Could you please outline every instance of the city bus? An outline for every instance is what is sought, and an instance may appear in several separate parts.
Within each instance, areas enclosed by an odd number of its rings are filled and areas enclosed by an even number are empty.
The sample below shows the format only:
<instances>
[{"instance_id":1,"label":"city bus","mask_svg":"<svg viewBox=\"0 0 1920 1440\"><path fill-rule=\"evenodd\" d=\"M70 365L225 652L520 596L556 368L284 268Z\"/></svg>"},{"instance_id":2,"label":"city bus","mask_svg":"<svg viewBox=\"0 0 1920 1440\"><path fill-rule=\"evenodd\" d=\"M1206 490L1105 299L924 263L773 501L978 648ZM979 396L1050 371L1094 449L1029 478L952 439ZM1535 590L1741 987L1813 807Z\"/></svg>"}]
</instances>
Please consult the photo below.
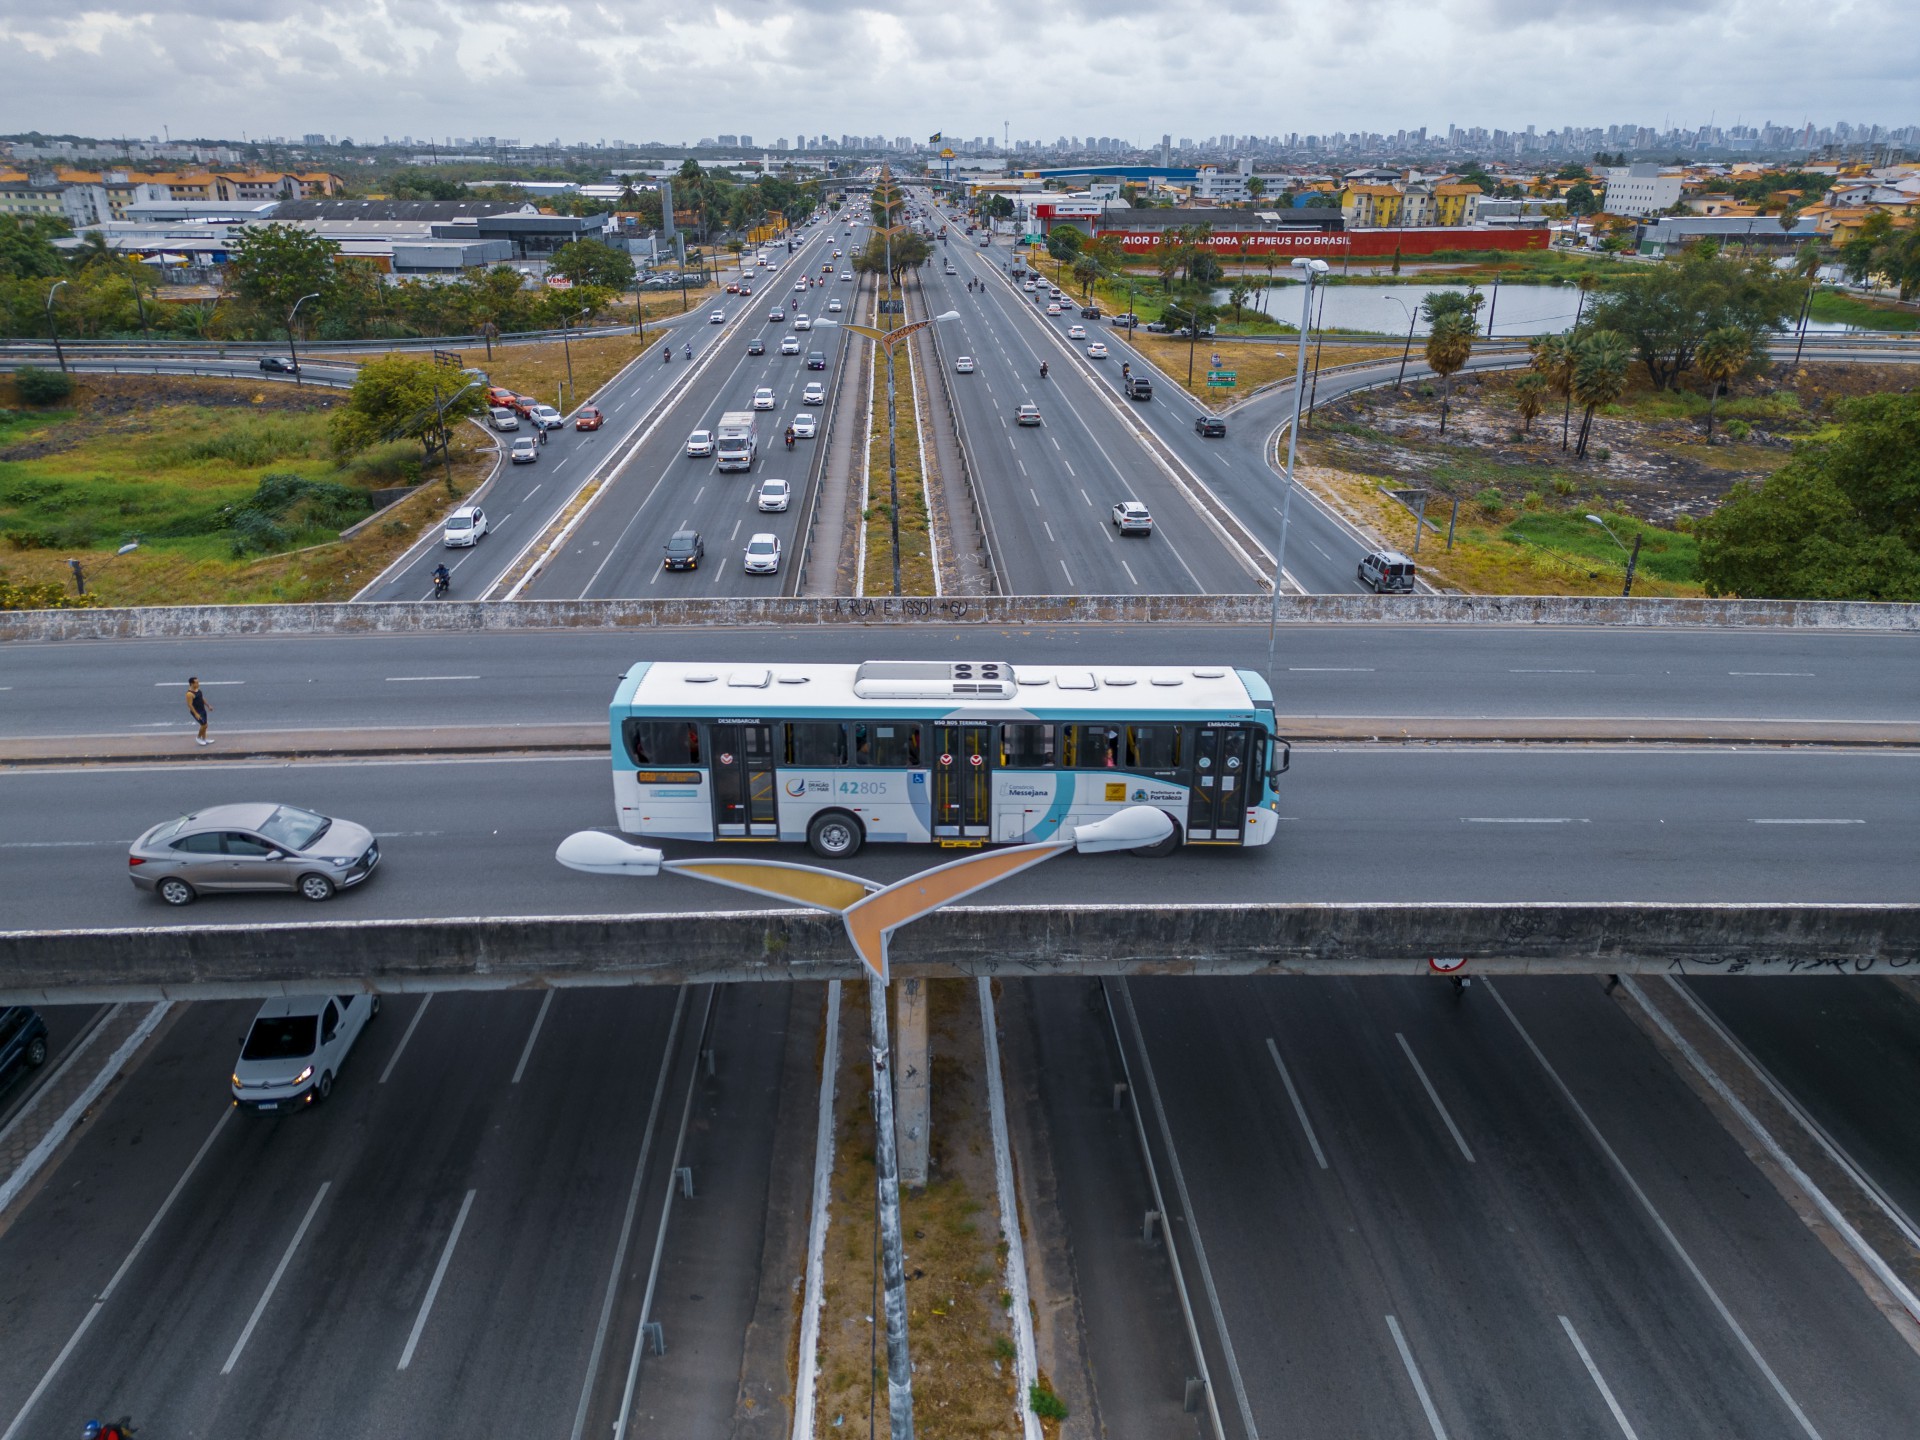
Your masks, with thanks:
<instances>
[{"instance_id":1,"label":"city bus","mask_svg":"<svg viewBox=\"0 0 1920 1440\"><path fill-rule=\"evenodd\" d=\"M846 859L870 841L964 847L1045 840L1129 805L1155 805L1174 819L1174 832L1150 853L1166 854L1178 845L1253 846L1271 842L1278 824L1275 784L1291 760L1289 743L1275 734L1272 692L1259 673L1224 665L1146 666L878 660L855 664L799 664L642 662L624 674L609 708L617 823L628 834L684 841L804 841L823 858Z\"/></svg>"}]
</instances>

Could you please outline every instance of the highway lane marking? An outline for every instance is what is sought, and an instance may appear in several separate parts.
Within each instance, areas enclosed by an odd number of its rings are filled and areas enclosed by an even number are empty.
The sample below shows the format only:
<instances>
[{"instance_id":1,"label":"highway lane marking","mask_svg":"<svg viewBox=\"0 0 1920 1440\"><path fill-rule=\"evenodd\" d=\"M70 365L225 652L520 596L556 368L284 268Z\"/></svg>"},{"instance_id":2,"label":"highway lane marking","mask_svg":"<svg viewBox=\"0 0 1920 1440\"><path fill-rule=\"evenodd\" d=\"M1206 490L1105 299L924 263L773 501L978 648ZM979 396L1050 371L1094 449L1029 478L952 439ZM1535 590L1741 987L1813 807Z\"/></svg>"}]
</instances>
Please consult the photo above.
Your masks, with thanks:
<instances>
[{"instance_id":1,"label":"highway lane marking","mask_svg":"<svg viewBox=\"0 0 1920 1440\"><path fill-rule=\"evenodd\" d=\"M1750 818L1748 823L1759 825L1861 825L1867 822L1863 819L1841 818Z\"/></svg>"},{"instance_id":2,"label":"highway lane marking","mask_svg":"<svg viewBox=\"0 0 1920 1440\"><path fill-rule=\"evenodd\" d=\"M329 1181L322 1182L309 1208L295 1232L246 1324L221 1370L222 1375L230 1374L284 1276L301 1241L307 1232L331 1185Z\"/></svg>"},{"instance_id":3,"label":"highway lane marking","mask_svg":"<svg viewBox=\"0 0 1920 1440\"><path fill-rule=\"evenodd\" d=\"M1122 568L1127 574L1130 582L1137 588L1140 583L1126 562L1122 559L1121 564Z\"/></svg>"},{"instance_id":4,"label":"highway lane marking","mask_svg":"<svg viewBox=\"0 0 1920 1440\"><path fill-rule=\"evenodd\" d=\"M1462 823L1541 825L1582 824L1591 823L1590 819L1582 817L1461 817Z\"/></svg>"},{"instance_id":5,"label":"highway lane marking","mask_svg":"<svg viewBox=\"0 0 1920 1440\"><path fill-rule=\"evenodd\" d=\"M97 1295L76 1329L62 1348L4 1433L0 1433L0 1440L16 1440L27 1417L45 1393L153 1236L178 1199L234 1113L230 1107L224 1109L200 1147L108 1282Z\"/></svg>"},{"instance_id":6,"label":"highway lane marking","mask_svg":"<svg viewBox=\"0 0 1920 1440\"><path fill-rule=\"evenodd\" d=\"M1637 1435L1625 1416L1618 1402L1600 1372L1569 1318L1562 1314L1558 1319L1593 1382L1599 1391L1626 1440L1638 1440Z\"/></svg>"},{"instance_id":7,"label":"highway lane marking","mask_svg":"<svg viewBox=\"0 0 1920 1440\"><path fill-rule=\"evenodd\" d=\"M520 1083L534 1047L550 1008L555 992L549 989L544 996L510 1081L513 1086ZM404 1359L401 1368L405 1368Z\"/></svg>"},{"instance_id":8,"label":"highway lane marking","mask_svg":"<svg viewBox=\"0 0 1920 1440\"><path fill-rule=\"evenodd\" d=\"M1643 1209L1756 1368L1763 1374L1775 1394L1791 1413L1809 1440L1822 1440L1820 1435L1734 1316L1591 1117L1511 1009L1491 978L1482 976L1485 987L1598 1148Z\"/></svg>"},{"instance_id":9,"label":"highway lane marking","mask_svg":"<svg viewBox=\"0 0 1920 1440\"><path fill-rule=\"evenodd\" d=\"M464 1227L477 1191L469 1188L449 1235L396 1369L404 1371L408 1368L448 1268L455 1247ZM548 991L549 1000L553 992Z\"/></svg>"},{"instance_id":10,"label":"highway lane marking","mask_svg":"<svg viewBox=\"0 0 1920 1440\"><path fill-rule=\"evenodd\" d=\"M1049 523L1043 520L1043 528L1046 532L1050 543L1057 543L1056 537L1054 536Z\"/></svg>"},{"instance_id":11,"label":"highway lane marking","mask_svg":"<svg viewBox=\"0 0 1920 1440\"><path fill-rule=\"evenodd\" d=\"M1029 490L1034 504L1038 507L1040 503L1038 500L1036 491L1030 485Z\"/></svg>"},{"instance_id":12,"label":"highway lane marking","mask_svg":"<svg viewBox=\"0 0 1920 1440\"><path fill-rule=\"evenodd\" d=\"M1475 1158L1463 1136L1407 1041L1402 1033L1395 1031L1395 1037L1420 1081L1466 1160L1470 1163L1474 1163Z\"/></svg>"},{"instance_id":13,"label":"highway lane marking","mask_svg":"<svg viewBox=\"0 0 1920 1440\"><path fill-rule=\"evenodd\" d=\"M385 683L409 683L451 681L472 681L483 678L476 674L464 674L462 675L424 675L385 677Z\"/></svg>"},{"instance_id":14,"label":"highway lane marking","mask_svg":"<svg viewBox=\"0 0 1920 1440\"><path fill-rule=\"evenodd\" d=\"M1389 1313L1385 1320L1404 1366L1418 1398L1435 1440L1449 1440L1414 1358L1395 1317Z\"/></svg>"},{"instance_id":15,"label":"highway lane marking","mask_svg":"<svg viewBox=\"0 0 1920 1440\"><path fill-rule=\"evenodd\" d=\"M1273 1039L1268 1036L1266 1043L1270 1054L1277 1068L1292 1104L1301 1127L1307 1138L1319 1167L1324 1170L1329 1169L1329 1165L1298 1093Z\"/></svg>"},{"instance_id":16,"label":"highway lane marking","mask_svg":"<svg viewBox=\"0 0 1920 1440\"><path fill-rule=\"evenodd\" d=\"M383 1070L377 1083L381 1085L386 1084L413 1036L433 998L433 993L429 991L415 1011L403 1033L401 1040Z\"/></svg>"},{"instance_id":17,"label":"highway lane marking","mask_svg":"<svg viewBox=\"0 0 1920 1440\"><path fill-rule=\"evenodd\" d=\"M1072 587L1075 583L1071 574L1064 560L1060 560L1060 564L1069 586Z\"/></svg>"},{"instance_id":18,"label":"highway lane marking","mask_svg":"<svg viewBox=\"0 0 1920 1440\"><path fill-rule=\"evenodd\" d=\"M1558 674L1591 674L1596 673L1591 669L1580 669L1548 667L1544 668L1509 668L1508 673L1517 674L1543 673Z\"/></svg>"},{"instance_id":19,"label":"highway lane marking","mask_svg":"<svg viewBox=\"0 0 1920 1440\"><path fill-rule=\"evenodd\" d=\"M1748 677L1813 678L1815 672L1739 672L1729 671L1728 676Z\"/></svg>"},{"instance_id":20,"label":"highway lane marking","mask_svg":"<svg viewBox=\"0 0 1920 1440\"><path fill-rule=\"evenodd\" d=\"M1293 667L1289 666L1289 673L1375 673L1375 667Z\"/></svg>"},{"instance_id":21,"label":"highway lane marking","mask_svg":"<svg viewBox=\"0 0 1920 1440\"><path fill-rule=\"evenodd\" d=\"M218 686L236 686L243 685L248 682L237 680L203 680L199 682L202 689ZM165 681L161 682L154 682L153 688L169 688L183 683L178 681Z\"/></svg>"},{"instance_id":22,"label":"highway lane marking","mask_svg":"<svg viewBox=\"0 0 1920 1440\"><path fill-rule=\"evenodd\" d=\"M1083 499L1088 506L1092 507L1093 503L1083 487L1077 487L1082 495ZM1069 472L1071 475L1070 467Z\"/></svg>"}]
</instances>

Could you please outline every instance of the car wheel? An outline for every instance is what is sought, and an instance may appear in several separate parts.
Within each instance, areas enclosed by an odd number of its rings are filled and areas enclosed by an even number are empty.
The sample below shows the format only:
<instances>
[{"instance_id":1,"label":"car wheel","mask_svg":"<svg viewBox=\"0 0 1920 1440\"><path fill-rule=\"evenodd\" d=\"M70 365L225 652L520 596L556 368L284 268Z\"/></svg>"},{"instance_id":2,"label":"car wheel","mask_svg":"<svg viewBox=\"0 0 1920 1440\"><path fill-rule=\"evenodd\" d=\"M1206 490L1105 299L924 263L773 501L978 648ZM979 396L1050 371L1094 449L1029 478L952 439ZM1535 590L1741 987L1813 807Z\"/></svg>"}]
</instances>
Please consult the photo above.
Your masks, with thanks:
<instances>
[{"instance_id":1,"label":"car wheel","mask_svg":"<svg viewBox=\"0 0 1920 1440\"><path fill-rule=\"evenodd\" d=\"M331 899L335 892L335 886L328 877L318 874L309 874L301 877L298 883L299 894L310 901L319 902Z\"/></svg>"},{"instance_id":2,"label":"car wheel","mask_svg":"<svg viewBox=\"0 0 1920 1440\"><path fill-rule=\"evenodd\" d=\"M1173 827L1167 836L1153 845L1137 847L1130 853L1147 858L1162 858L1171 854L1179 846L1182 836L1182 830L1178 821L1169 816Z\"/></svg>"},{"instance_id":3,"label":"car wheel","mask_svg":"<svg viewBox=\"0 0 1920 1440\"><path fill-rule=\"evenodd\" d=\"M176 877L169 877L157 883L156 890L160 898L167 904L178 907L192 903L196 897L196 893L192 886L183 880Z\"/></svg>"},{"instance_id":4,"label":"car wheel","mask_svg":"<svg viewBox=\"0 0 1920 1440\"><path fill-rule=\"evenodd\" d=\"M37 1036L29 1044L25 1052L25 1059L28 1066L36 1068L44 1064L48 1055L48 1047L44 1036Z\"/></svg>"},{"instance_id":5,"label":"car wheel","mask_svg":"<svg viewBox=\"0 0 1920 1440\"><path fill-rule=\"evenodd\" d=\"M378 1016L381 1008L381 997L377 995L372 997L369 1015L369 1020Z\"/></svg>"},{"instance_id":6,"label":"car wheel","mask_svg":"<svg viewBox=\"0 0 1920 1440\"><path fill-rule=\"evenodd\" d=\"M828 812L816 816L808 827L808 843L816 854L828 859L847 859L858 853L864 841L863 829L857 820L843 812Z\"/></svg>"},{"instance_id":7,"label":"car wheel","mask_svg":"<svg viewBox=\"0 0 1920 1440\"><path fill-rule=\"evenodd\" d=\"M330 1097L333 1087L333 1076L331 1071L323 1072L315 1089L315 1094L318 1101L324 1102Z\"/></svg>"}]
</instances>

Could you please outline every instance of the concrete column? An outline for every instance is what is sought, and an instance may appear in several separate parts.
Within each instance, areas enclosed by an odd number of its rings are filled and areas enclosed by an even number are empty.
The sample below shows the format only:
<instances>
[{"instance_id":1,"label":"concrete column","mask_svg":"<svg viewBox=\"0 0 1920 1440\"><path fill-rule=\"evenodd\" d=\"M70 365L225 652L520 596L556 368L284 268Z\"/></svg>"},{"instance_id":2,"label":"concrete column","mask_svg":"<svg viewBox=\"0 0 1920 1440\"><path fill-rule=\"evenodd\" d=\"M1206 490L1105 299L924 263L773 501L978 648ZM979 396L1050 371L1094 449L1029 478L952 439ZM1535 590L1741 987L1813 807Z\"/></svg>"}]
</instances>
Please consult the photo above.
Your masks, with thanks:
<instances>
[{"instance_id":1,"label":"concrete column","mask_svg":"<svg viewBox=\"0 0 1920 1440\"><path fill-rule=\"evenodd\" d=\"M894 996L893 1069L899 1178L901 1185L918 1188L927 1184L930 1146L930 1062L926 979L906 978L891 986Z\"/></svg>"}]
</instances>

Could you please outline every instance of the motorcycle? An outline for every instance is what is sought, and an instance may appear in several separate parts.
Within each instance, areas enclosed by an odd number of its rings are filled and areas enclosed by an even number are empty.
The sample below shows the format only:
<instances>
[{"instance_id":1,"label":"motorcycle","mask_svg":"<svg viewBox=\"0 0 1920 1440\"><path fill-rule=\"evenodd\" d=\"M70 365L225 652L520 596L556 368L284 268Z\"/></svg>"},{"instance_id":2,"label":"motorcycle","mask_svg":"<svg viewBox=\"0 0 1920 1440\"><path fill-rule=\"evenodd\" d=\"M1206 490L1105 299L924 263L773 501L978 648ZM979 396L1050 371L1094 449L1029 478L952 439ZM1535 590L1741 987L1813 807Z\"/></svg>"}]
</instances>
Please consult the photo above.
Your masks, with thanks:
<instances>
[{"instance_id":1,"label":"motorcycle","mask_svg":"<svg viewBox=\"0 0 1920 1440\"><path fill-rule=\"evenodd\" d=\"M446 598L450 591L450 577L444 574L436 574L433 578L433 598L437 600Z\"/></svg>"},{"instance_id":2,"label":"motorcycle","mask_svg":"<svg viewBox=\"0 0 1920 1440\"><path fill-rule=\"evenodd\" d=\"M1047 363L1043 362L1040 368L1039 374L1042 379L1048 378L1049 370Z\"/></svg>"}]
</instances>

